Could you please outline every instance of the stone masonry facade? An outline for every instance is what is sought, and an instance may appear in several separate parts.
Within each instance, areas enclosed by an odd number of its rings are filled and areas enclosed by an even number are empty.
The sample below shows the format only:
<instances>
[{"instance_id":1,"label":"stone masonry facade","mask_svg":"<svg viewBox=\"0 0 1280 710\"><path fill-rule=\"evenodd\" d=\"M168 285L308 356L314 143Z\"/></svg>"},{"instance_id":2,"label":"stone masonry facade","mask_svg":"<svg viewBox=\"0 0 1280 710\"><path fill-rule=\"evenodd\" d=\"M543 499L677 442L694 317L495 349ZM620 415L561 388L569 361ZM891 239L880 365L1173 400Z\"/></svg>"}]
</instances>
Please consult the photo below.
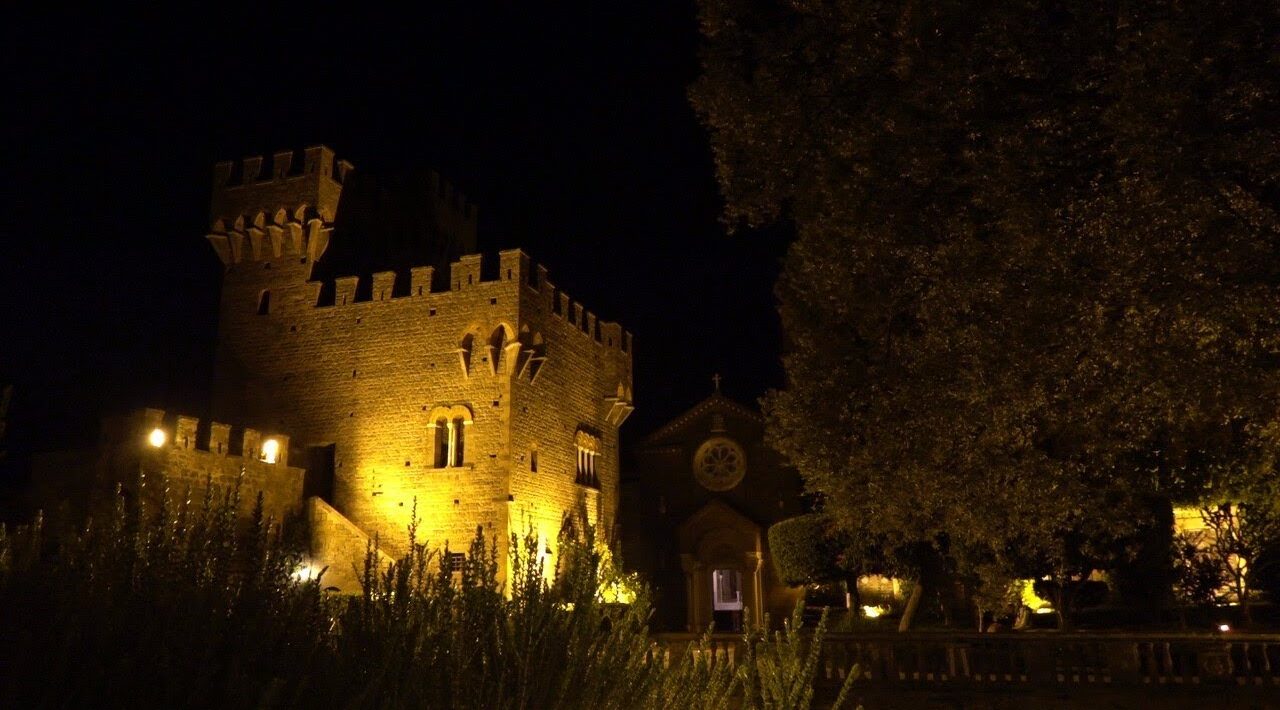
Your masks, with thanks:
<instances>
[{"instance_id":1,"label":"stone masonry facade","mask_svg":"<svg viewBox=\"0 0 1280 710\"><path fill-rule=\"evenodd\" d=\"M560 532L581 517L606 536L615 536L619 494L618 429L632 409L632 338L618 324L602 321L549 282L546 270L519 250L501 252L494 261L466 254L450 265L446 291L430 266L339 278L328 284L312 280L313 268L327 250L351 165L321 146L302 153L276 153L264 175L262 159L216 165L209 239L224 266L214 384L214 417L289 435L294 465L304 461L323 501L309 502L313 551L331 571L325 580L346 591L364 551L356 529L394 555L403 551L416 510L417 540L464 551L479 527L499 544L504 561L508 536L533 531L551 551ZM474 208L442 182L437 197L450 208L453 224L474 230Z\"/></svg>"}]
</instances>

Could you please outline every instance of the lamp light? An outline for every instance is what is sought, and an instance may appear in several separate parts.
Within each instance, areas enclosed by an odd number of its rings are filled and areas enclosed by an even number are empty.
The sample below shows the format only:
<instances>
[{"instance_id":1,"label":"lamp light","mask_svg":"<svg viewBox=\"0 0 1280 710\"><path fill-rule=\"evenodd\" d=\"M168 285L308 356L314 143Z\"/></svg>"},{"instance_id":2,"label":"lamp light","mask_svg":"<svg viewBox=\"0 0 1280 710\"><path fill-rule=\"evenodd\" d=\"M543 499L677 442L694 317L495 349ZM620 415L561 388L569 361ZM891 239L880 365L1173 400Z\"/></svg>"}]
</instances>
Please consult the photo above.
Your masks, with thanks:
<instances>
[{"instance_id":1,"label":"lamp light","mask_svg":"<svg viewBox=\"0 0 1280 710\"><path fill-rule=\"evenodd\" d=\"M260 460L269 464L276 464L279 458L279 441L273 438L269 438L262 442Z\"/></svg>"}]
</instances>

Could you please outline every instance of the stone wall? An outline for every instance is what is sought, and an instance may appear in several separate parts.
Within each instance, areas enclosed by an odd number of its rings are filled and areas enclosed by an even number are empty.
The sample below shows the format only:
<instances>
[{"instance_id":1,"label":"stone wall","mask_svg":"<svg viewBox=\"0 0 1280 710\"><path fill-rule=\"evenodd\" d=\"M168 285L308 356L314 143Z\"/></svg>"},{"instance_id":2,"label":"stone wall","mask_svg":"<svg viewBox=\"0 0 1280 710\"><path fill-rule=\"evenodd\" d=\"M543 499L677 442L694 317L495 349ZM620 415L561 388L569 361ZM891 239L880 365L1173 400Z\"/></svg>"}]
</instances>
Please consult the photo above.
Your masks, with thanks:
<instances>
[{"instance_id":1,"label":"stone wall","mask_svg":"<svg viewBox=\"0 0 1280 710\"><path fill-rule=\"evenodd\" d=\"M221 242L213 240L225 264L214 387L214 416L244 421L261 428L289 432L299 447L333 445L333 507L367 535L377 535L390 553L401 554L416 509L419 541L463 547L481 526L503 546L511 533L534 527L551 547L566 517L579 508L604 531L612 532L618 504L617 428L631 408L631 337L616 324L602 322L553 286L522 252L509 250L487 265L479 255L464 256L450 267L448 290L432 291L433 268L411 268L406 289L393 271L339 278L327 284L309 280L318 254L313 245L328 240L324 224L288 227L294 204L274 211L264 200L276 198L274 191L259 201L243 194L236 198L267 215L285 215L276 240L268 217L235 218ZM435 412L462 407L468 413L461 465L435 468ZM577 485L575 432L587 430L601 440L596 486ZM538 451L538 472L530 471L534 448ZM306 202L308 195L291 193L287 199ZM251 233L254 221L265 223L255 238ZM291 242L290 229L303 237Z\"/></svg>"},{"instance_id":2,"label":"stone wall","mask_svg":"<svg viewBox=\"0 0 1280 710\"><path fill-rule=\"evenodd\" d=\"M262 494L264 514L277 522L284 523L301 515L304 469L289 465L289 437L283 434L265 433L249 428L234 429L229 425L211 421L207 431L202 429L200 419L184 416L168 418L162 410L148 408L134 418L138 424L125 430L129 433L110 444L117 473L132 484L133 472L120 464L130 459L129 452L136 449L139 453L138 472L163 480L173 501L188 500L199 506L210 484L215 497L238 493L240 513L246 516L252 512L258 496ZM272 439L280 449L274 461L263 460L262 443ZM149 438L155 430L164 431L164 442L158 446Z\"/></svg>"},{"instance_id":3,"label":"stone wall","mask_svg":"<svg viewBox=\"0 0 1280 710\"><path fill-rule=\"evenodd\" d=\"M363 562L370 550L375 548L379 570L394 560L366 534L319 497L307 498L306 507L307 520L313 542L310 552L314 574L322 570L321 583L324 588L336 590L343 593L357 593L361 591L361 582L364 571Z\"/></svg>"}]
</instances>

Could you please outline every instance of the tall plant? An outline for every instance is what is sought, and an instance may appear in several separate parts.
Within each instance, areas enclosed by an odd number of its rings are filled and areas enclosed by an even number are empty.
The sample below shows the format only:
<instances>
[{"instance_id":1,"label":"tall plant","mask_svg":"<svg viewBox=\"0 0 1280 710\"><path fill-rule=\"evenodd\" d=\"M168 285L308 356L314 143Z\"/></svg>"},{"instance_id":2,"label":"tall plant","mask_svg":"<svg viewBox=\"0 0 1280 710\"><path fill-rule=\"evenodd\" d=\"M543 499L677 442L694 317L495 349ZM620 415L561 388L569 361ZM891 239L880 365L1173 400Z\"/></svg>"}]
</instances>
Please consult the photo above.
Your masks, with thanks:
<instances>
[{"instance_id":1,"label":"tall plant","mask_svg":"<svg viewBox=\"0 0 1280 710\"><path fill-rule=\"evenodd\" d=\"M357 708L608 708L735 707L746 698L754 707L801 708L810 702L822 627L811 641L799 633L798 616L787 635L771 639L752 631L748 658L716 657L707 638L671 658L648 633L649 604L642 588L631 604L615 603L613 561L587 530L582 539L563 538L551 558L532 534L512 539L511 577L499 579L498 546L478 529L458 570L448 544L438 549L418 539L411 527L406 554L383 568L374 544L366 557L363 592L351 597L325 595L320 578L303 573L303 551L286 544L276 523L261 516L261 503L249 521L238 516L238 490L216 493L210 489L201 502L171 502L170 492L133 499L159 501L148 506L118 498L112 511L64 540L45 540L39 525L0 533L0 667L0 707L103 705L284 708L317 705Z\"/></svg>"}]
</instances>

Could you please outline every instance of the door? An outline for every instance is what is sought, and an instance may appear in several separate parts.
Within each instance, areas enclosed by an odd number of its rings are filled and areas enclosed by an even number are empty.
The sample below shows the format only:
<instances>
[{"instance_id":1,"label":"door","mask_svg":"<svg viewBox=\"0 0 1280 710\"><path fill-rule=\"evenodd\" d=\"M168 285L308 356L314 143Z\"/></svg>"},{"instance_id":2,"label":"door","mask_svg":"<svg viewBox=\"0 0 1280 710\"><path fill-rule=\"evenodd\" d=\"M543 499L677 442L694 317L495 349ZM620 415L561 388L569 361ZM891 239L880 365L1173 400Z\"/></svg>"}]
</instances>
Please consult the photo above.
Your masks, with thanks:
<instances>
[{"instance_id":1,"label":"door","mask_svg":"<svg viewBox=\"0 0 1280 710\"><path fill-rule=\"evenodd\" d=\"M742 630L743 610L742 575L740 570L729 568L713 569L712 578L712 595L713 621L715 630L736 632Z\"/></svg>"}]
</instances>

